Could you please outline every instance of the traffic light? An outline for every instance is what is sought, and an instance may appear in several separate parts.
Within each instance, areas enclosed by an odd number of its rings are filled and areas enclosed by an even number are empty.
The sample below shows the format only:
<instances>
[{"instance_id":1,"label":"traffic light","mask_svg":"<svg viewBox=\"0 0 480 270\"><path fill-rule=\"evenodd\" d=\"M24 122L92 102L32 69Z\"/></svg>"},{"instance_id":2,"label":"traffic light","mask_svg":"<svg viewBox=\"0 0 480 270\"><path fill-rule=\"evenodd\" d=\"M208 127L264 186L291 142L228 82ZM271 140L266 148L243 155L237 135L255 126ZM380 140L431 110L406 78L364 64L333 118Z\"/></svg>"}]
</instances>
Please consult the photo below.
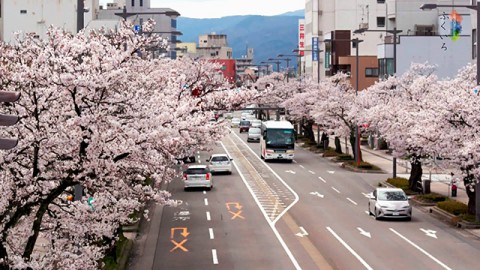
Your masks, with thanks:
<instances>
[{"instance_id":1,"label":"traffic light","mask_svg":"<svg viewBox=\"0 0 480 270\"><path fill-rule=\"evenodd\" d=\"M16 92L6 91L0 91L0 102L14 102L18 100L20 96L20 93ZM9 126L13 125L17 123L19 119L19 117L15 115L10 115L0 114L0 126ZM18 141L17 139L0 138L0 149L3 150L8 150L13 148L17 145Z\"/></svg>"}]
</instances>

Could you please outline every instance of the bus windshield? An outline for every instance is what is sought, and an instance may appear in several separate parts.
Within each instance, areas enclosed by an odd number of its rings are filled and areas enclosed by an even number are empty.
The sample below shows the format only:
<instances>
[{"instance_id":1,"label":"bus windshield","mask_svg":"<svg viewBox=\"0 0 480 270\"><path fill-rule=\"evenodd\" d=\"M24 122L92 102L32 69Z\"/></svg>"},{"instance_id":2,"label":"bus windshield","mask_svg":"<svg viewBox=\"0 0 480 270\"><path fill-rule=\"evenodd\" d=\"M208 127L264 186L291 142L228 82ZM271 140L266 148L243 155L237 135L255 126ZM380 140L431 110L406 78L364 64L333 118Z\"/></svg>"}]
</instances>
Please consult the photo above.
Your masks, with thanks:
<instances>
[{"instance_id":1,"label":"bus windshield","mask_svg":"<svg viewBox=\"0 0 480 270\"><path fill-rule=\"evenodd\" d=\"M292 148L293 150L294 140L294 130L290 129L270 129L266 130L266 143L267 147L273 147Z\"/></svg>"}]
</instances>

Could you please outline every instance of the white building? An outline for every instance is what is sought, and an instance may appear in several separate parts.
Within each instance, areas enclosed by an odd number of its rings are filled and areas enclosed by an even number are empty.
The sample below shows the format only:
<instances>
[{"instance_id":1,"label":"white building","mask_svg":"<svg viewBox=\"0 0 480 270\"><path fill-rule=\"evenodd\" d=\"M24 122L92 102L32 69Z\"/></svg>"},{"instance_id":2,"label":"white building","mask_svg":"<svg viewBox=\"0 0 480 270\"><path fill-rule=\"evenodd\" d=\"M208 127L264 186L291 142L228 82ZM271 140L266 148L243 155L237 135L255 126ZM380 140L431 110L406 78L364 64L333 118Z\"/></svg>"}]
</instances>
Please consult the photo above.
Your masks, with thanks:
<instances>
[{"instance_id":1,"label":"white building","mask_svg":"<svg viewBox=\"0 0 480 270\"><path fill-rule=\"evenodd\" d=\"M15 32L36 33L39 38L44 38L47 28L52 25L63 28L68 31L74 33L77 31L77 0L58 0L54 1L48 0L0 0L0 39L6 42L11 42ZM84 21L85 25L96 18L99 8L99 0L84 0L85 5Z\"/></svg>"},{"instance_id":2,"label":"white building","mask_svg":"<svg viewBox=\"0 0 480 270\"><path fill-rule=\"evenodd\" d=\"M387 74L393 74L393 28L403 31L397 34L397 74L401 74L407 70L412 62L427 62L438 65L437 74L441 77L452 77L456 74L457 70L472 60L472 24L476 22L476 18L470 19L471 11L465 8L454 8L457 12L463 15L461 38L456 41L452 41L450 36L444 37L450 30L450 18L446 23L446 30L442 29L445 17L443 13L450 14L452 8L441 8L430 11L420 11L421 4L432 3L447 5L469 5L477 1L469 0L455 0L453 4L451 0L306 0L305 13L306 48L305 57L306 63L305 72L315 78L317 71L317 63L321 66L321 76L332 75L339 71L351 72L353 82L356 75L356 65L354 60L356 53L356 49L353 43L349 41L355 38L363 39L358 48L360 59L359 72L360 90L378 80L378 75ZM319 37L320 43L318 48L322 51L318 62L312 60L312 41L312 37ZM353 34L354 31L361 28L371 30L360 34ZM378 59L376 64L372 62L372 56Z\"/></svg>"}]
</instances>

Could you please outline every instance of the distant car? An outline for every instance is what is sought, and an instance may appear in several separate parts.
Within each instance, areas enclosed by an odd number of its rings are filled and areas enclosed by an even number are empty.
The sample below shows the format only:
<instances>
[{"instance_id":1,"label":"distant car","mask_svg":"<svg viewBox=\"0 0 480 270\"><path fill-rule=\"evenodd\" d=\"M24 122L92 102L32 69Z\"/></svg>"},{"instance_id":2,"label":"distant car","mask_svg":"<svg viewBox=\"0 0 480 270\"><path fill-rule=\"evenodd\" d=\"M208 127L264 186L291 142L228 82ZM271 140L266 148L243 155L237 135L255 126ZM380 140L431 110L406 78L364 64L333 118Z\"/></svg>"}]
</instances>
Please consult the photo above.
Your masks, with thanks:
<instances>
[{"instance_id":1,"label":"distant car","mask_svg":"<svg viewBox=\"0 0 480 270\"><path fill-rule=\"evenodd\" d=\"M237 127L238 127L241 121L239 118L232 118L231 122L231 126L232 128Z\"/></svg>"},{"instance_id":2,"label":"distant car","mask_svg":"<svg viewBox=\"0 0 480 270\"><path fill-rule=\"evenodd\" d=\"M239 127L239 131L240 133L244 132L248 132L248 131L250 127L250 121L245 120L241 120L243 121L240 121Z\"/></svg>"},{"instance_id":3,"label":"distant car","mask_svg":"<svg viewBox=\"0 0 480 270\"><path fill-rule=\"evenodd\" d=\"M369 198L368 209L370 215L374 215L377 220L381 218L404 218L411 221L412 215L412 207L409 202L409 198L402 189L398 188L376 188L373 192L369 194Z\"/></svg>"},{"instance_id":4,"label":"distant car","mask_svg":"<svg viewBox=\"0 0 480 270\"><path fill-rule=\"evenodd\" d=\"M250 127L248 133L247 142L260 142L261 134L261 129L257 127Z\"/></svg>"},{"instance_id":5,"label":"distant car","mask_svg":"<svg viewBox=\"0 0 480 270\"><path fill-rule=\"evenodd\" d=\"M250 120L251 124L251 127L256 127L260 128L262 124L262 121L261 120L253 119L255 120Z\"/></svg>"},{"instance_id":6,"label":"distant car","mask_svg":"<svg viewBox=\"0 0 480 270\"><path fill-rule=\"evenodd\" d=\"M210 171L213 173L224 172L231 174L232 172L232 163L230 162L234 159L232 159L226 154L212 154L209 159L205 160L210 163L209 164Z\"/></svg>"},{"instance_id":7,"label":"distant car","mask_svg":"<svg viewBox=\"0 0 480 270\"><path fill-rule=\"evenodd\" d=\"M184 190L193 187L204 187L210 190L213 188L213 180L211 171L207 165L191 165L184 171L183 175L184 185Z\"/></svg>"},{"instance_id":8,"label":"distant car","mask_svg":"<svg viewBox=\"0 0 480 270\"><path fill-rule=\"evenodd\" d=\"M223 114L224 118L231 119L233 117L233 113L231 112L226 112Z\"/></svg>"}]
</instances>

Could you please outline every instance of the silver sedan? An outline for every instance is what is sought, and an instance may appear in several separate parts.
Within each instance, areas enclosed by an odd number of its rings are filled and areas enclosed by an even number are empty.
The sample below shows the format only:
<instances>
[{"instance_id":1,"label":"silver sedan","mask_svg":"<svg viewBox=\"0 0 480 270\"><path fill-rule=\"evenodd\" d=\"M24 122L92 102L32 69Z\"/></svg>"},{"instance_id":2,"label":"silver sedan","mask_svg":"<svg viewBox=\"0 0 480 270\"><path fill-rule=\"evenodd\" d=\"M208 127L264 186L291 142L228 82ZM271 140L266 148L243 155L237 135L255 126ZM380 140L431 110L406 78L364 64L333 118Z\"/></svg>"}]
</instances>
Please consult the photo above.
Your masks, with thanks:
<instances>
[{"instance_id":1,"label":"silver sedan","mask_svg":"<svg viewBox=\"0 0 480 270\"><path fill-rule=\"evenodd\" d=\"M381 218L405 218L410 221L412 217L412 206L410 205L409 198L402 189L398 188L377 188L374 192L369 194L369 198L368 209L370 215L374 215L377 220Z\"/></svg>"}]
</instances>

